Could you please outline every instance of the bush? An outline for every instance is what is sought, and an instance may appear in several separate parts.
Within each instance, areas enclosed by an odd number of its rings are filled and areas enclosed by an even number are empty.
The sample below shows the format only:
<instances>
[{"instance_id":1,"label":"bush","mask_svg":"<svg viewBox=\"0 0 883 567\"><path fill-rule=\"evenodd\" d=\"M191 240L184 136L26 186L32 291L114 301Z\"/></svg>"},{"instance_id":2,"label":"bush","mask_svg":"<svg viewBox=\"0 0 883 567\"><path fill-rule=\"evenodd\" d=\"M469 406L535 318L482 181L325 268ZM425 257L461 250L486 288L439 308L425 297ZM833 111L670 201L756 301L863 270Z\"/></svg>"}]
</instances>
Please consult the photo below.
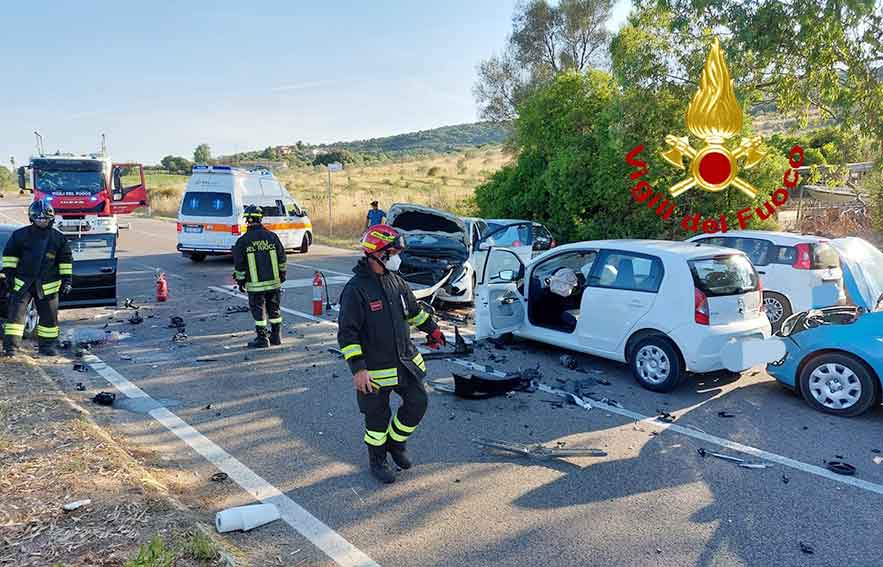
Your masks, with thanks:
<instances>
[{"instance_id":1,"label":"bush","mask_svg":"<svg viewBox=\"0 0 883 567\"><path fill-rule=\"evenodd\" d=\"M430 177L432 177L436 176L441 172L441 168L438 166L432 166L427 170L426 175Z\"/></svg>"}]
</instances>

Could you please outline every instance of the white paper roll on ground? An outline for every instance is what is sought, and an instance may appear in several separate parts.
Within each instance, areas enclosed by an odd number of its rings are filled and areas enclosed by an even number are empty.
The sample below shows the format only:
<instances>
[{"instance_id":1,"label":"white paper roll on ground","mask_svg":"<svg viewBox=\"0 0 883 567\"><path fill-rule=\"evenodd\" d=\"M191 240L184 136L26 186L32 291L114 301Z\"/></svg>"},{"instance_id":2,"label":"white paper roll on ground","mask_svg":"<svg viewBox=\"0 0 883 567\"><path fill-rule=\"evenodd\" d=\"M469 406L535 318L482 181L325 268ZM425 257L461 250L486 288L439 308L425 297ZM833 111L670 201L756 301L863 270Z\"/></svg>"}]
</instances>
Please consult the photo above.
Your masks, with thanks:
<instances>
[{"instance_id":1,"label":"white paper roll on ground","mask_svg":"<svg viewBox=\"0 0 883 567\"><path fill-rule=\"evenodd\" d=\"M217 513L215 521L218 532L223 533L240 530L247 531L274 521L280 519L280 513L274 504L257 504L231 508Z\"/></svg>"}]
</instances>

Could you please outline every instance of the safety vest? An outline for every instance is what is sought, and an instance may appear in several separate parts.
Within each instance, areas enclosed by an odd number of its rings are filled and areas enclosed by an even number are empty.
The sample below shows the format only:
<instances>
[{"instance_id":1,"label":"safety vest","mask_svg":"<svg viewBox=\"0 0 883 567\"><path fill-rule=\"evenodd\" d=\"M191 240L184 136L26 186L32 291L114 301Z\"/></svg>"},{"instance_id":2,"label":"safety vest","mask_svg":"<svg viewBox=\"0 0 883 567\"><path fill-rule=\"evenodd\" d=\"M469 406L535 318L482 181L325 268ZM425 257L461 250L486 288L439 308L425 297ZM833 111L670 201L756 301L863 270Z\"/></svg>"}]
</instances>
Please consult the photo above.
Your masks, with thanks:
<instances>
[{"instance_id":1,"label":"safety vest","mask_svg":"<svg viewBox=\"0 0 883 567\"><path fill-rule=\"evenodd\" d=\"M285 249L278 236L273 232L261 226L252 225L248 228L247 232L238 239L233 248L234 264L234 279L238 282L245 282L246 290L251 293L256 293L275 290L280 288L282 279L280 275L287 268Z\"/></svg>"},{"instance_id":2,"label":"safety vest","mask_svg":"<svg viewBox=\"0 0 883 567\"><path fill-rule=\"evenodd\" d=\"M63 279L72 279L73 271L73 256L69 245L63 234L54 228L42 229L30 224L13 232L4 249L2 259L3 272L6 274L9 286L14 293L35 286L38 297L46 297L59 293Z\"/></svg>"}]
</instances>

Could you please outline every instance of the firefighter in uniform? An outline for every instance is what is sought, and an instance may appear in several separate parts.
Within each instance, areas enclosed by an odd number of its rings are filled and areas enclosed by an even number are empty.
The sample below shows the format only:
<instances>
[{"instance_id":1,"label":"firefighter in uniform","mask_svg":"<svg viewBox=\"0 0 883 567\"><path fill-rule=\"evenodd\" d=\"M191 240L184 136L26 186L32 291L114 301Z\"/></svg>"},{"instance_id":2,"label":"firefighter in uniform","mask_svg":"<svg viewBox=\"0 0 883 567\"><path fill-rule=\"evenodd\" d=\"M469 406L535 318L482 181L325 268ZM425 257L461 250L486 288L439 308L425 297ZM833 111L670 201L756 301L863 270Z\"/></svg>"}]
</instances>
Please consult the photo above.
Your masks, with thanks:
<instances>
[{"instance_id":1,"label":"firefighter in uniform","mask_svg":"<svg viewBox=\"0 0 883 567\"><path fill-rule=\"evenodd\" d=\"M41 200L31 203L28 213L31 225L14 231L4 248L2 261L4 278L9 292L8 319L4 327L4 355L13 356L20 350L29 303L33 298L39 317L39 322L36 328L40 353L49 356L56 356L55 344L59 336L58 316L59 296L69 294L72 288L73 259L70 247L62 233L52 228L55 212L49 204Z\"/></svg>"},{"instance_id":2,"label":"firefighter in uniform","mask_svg":"<svg viewBox=\"0 0 883 567\"><path fill-rule=\"evenodd\" d=\"M266 348L271 345L280 345L282 319L280 307L281 299L281 287L286 278L287 259L284 247L277 235L262 225L263 214L260 208L254 205L248 205L244 210L247 227L246 232L237 241L232 249L234 260L234 277L241 292L247 292L250 310L255 322L256 338L248 343L249 348Z\"/></svg>"},{"instance_id":3,"label":"firefighter in uniform","mask_svg":"<svg viewBox=\"0 0 883 567\"><path fill-rule=\"evenodd\" d=\"M383 483L394 483L395 476L387 461L387 452L402 470L412 466L405 449L406 441L415 430L425 413L428 401L422 380L426 373L426 366L410 337L410 326L414 326L429 335L428 345L437 348L445 343L445 338L429 314L420 307L407 283L396 273L401 262L399 254L404 247L404 240L393 227L381 224L369 227L362 237L361 246L365 255L353 270L355 274L346 285L341 295L338 338L340 349L351 370L359 408L365 419L364 440L368 447L370 472ZM389 401L392 390L402 398L402 404L395 415L391 415Z\"/></svg>"}]
</instances>

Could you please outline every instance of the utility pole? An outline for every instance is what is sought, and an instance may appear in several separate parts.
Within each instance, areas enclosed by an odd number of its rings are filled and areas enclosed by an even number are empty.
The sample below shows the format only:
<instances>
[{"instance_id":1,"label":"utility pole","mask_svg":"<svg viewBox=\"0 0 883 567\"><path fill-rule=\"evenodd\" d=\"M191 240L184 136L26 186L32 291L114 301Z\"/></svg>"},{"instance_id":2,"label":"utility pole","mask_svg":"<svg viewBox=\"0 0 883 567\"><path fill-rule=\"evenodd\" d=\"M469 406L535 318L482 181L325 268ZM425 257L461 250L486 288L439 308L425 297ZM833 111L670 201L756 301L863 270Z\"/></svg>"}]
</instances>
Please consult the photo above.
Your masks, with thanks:
<instances>
[{"instance_id":1,"label":"utility pole","mask_svg":"<svg viewBox=\"0 0 883 567\"><path fill-rule=\"evenodd\" d=\"M333 238L333 188L332 173L341 171L343 168L342 164L338 162L334 162L327 165L328 175L328 215L329 237Z\"/></svg>"}]
</instances>

